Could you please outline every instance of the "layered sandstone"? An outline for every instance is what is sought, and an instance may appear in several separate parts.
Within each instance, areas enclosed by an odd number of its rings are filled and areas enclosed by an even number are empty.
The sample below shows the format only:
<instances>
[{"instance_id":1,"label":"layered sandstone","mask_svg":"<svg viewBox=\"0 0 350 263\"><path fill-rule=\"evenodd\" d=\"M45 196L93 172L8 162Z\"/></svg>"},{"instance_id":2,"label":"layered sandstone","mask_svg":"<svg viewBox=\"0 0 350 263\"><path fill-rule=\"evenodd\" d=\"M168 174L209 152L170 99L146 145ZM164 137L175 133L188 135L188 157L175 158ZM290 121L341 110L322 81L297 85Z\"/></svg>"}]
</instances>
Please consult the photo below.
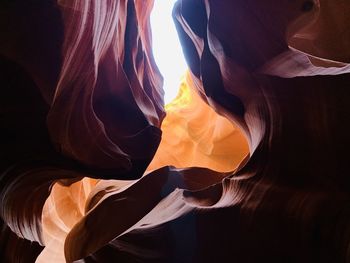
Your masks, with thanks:
<instances>
[{"instance_id":1,"label":"layered sandstone","mask_svg":"<svg viewBox=\"0 0 350 263\"><path fill-rule=\"evenodd\" d=\"M111 1L35 1L25 9L19 1L2 3L0 26L7 41L0 41L1 65L1 83L6 83L1 101L2 148L0 185L2 230L0 241L3 257L9 262L84 262L349 262L350 226L350 180L348 175L349 119L349 49L350 35L347 25L350 5L343 0L296 1L222 0L179 0L174 9L173 16L190 70L185 77L178 97L164 109L162 100L161 77L152 58L149 19L152 3L139 0ZM46 38L48 32L52 32L52 38Z\"/></svg>"}]
</instances>

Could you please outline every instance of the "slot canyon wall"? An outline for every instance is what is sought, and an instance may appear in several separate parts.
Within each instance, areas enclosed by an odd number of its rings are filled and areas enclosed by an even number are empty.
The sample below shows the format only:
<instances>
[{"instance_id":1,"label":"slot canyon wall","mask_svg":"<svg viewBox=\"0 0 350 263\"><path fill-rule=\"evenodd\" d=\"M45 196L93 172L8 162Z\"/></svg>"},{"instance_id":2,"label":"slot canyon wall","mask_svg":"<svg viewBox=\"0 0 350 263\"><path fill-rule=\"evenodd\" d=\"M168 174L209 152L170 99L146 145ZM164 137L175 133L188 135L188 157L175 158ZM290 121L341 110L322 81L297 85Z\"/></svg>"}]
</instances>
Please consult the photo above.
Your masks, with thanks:
<instances>
[{"instance_id":1,"label":"slot canyon wall","mask_svg":"<svg viewBox=\"0 0 350 263\"><path fill-rule=\"evenodd\" d=\"M350 31L348 27L350 4L344 0L291 1L287 0L179 0L174 7L173 16L189 68L183 79L177 99L163 107L162 78L153 59L149 19L154 1L134 0L1 0L0 5L0 80L2 92L0 99L0 201L1 215L0 262L274 262L350 262L350 182L349 169L350 89Z\"/></svg>"}]
</instances>

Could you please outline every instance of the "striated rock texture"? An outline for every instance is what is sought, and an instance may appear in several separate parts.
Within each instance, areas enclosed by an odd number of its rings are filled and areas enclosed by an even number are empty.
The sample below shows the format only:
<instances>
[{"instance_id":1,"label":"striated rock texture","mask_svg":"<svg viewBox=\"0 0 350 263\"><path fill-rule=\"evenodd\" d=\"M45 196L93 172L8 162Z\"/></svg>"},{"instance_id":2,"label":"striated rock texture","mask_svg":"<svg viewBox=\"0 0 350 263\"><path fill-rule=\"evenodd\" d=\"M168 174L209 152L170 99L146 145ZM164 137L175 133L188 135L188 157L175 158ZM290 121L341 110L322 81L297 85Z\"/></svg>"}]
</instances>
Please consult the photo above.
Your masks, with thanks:
<instances>
[{"instance_id":1,"label":"striated rock texture","mask_svg":"<svg viewBox=\"0 0 350 263\"><path fill-rule=\"evenodd\" d=\"M348 173L350 113L348 105L350 76L349 55L350 32L347 25L350 14L350 4L343 0L296 1L282 0L178 0L173 15L190 70L176 100L165 108L169 114L162 125L164 115L160 76L152 58L149 19L153 1L91 1L75 0L51 1L1 2L0 21L2 36L0 43L1 64L0 83L4 83L1 99L1 165L0 190L2 229L0 240L1 258L8 262L199 262L350 262L350 181ZM160 144L160 126L164 133Z\"/></svg>"},{"instance_id":2,"label":"striated rock texture","mask_svg":"<svg viewBox=\"0 0 350 263\"><path fill-rule=\"evenodd\" d=\"M226 119L216 113L208 106L200 98L194 91L190 76L184 78L178 97L171 103L166 106L167 115L162 125L163 137L157 152L148 168L144 177L140 181L94 180L86 178L69 186L55 184L45 204L42 219L45 248L38 258L36 262L46 262L48 258L55 262L64 262L64 250L69 261L87 255L102 247L125 231L130 231L144 225L158 225L169 218L176 218L189 209L181 200L182 191L176 190L176 188L197 190L219 182L228 174L245 158L248 152L247 144L241 132ZM163 215L164 204L160 203L165 196L172 208ZM144 224L145 216L151 217L150 222ZM222 172L211 171L203 167L215 169ZM203 168L186 168L190 166L195 166Z\"/></svg>"},{"instance_id":3,"label":"striated rock texture","mask_svg":"<svg viewBox=\"0 0 350 263\"><path fill-rule=\"evenodd\" d=\"M21 1L0 1L0 26L1 30L0 51L1 58L0 73L2 91L0 111L1 155L0 161L1 173L0 179L1 221L5 232L1 237L1 252L6 261L15 261L22 253L16 251L16 246L30 252L32 246L34 252L41 251L33 240L44 246L42 234L42 208L54 182L61 179L60 184L68 185L84 177L128 180L140 178L151 161L161 139L160 125L165 115L163 104L162 78L154 62L151 50L149 15L152 8L152 0L145 6L142 1L104 1L66 0L55 1L39 0ZM28 256L23 253L23 258L29 260ZM28 242L18 238L26 238Z\"/></svg>"}]
</instances>

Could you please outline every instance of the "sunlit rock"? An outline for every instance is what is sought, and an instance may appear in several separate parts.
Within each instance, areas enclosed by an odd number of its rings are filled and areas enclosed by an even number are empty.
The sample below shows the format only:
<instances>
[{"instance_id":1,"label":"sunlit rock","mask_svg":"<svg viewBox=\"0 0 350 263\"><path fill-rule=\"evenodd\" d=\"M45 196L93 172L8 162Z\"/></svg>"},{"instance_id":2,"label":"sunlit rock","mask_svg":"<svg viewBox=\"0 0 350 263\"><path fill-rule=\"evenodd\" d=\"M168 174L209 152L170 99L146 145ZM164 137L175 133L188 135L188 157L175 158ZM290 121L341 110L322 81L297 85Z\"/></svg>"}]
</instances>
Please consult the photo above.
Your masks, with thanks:
<instances>
[{"instance_id":1,"label":"sunlit rock","mask_svg":"<svg viewBox=\"0 0 350 263\"><path fill-rule=\"evenodd\" d=\"M171 165L178 168L195 167L201 167L210 169L221 172L227 172L235 170L248 153L248 147L246 141L239 128L225 118L217 113L204 102L196 92L189 73L187 73L182 82L178 96L172 102L165 106L167 115L162 124L163 136L159 147L153 160L147 170L153 170L167 165Z\"/></svg>"},{"instance_id":2,"label":"sunlit rock","mask_svg":"<svg viewBox=\"0 0 350 263\"><path fill-rule=\"evenodd\" d=\"M1 175L0 179L1 221L0 251L7 262L221 262L348 262L350 241L350 179L348 175L349 153L349 59L347 46L350 38L347 24L350 4L343 0L328 1L250 0L178 0L173 15L189 68L177 98L165 107L168 114L163 123L162 80L152 58L149 19L152 3L143 1L105 1L61 0L57 2L33 1L23 7L19 1L1 3L0 27L3 37L0 43L0 81L5 83L1 99Z\"/></svg>"}]
</instances>

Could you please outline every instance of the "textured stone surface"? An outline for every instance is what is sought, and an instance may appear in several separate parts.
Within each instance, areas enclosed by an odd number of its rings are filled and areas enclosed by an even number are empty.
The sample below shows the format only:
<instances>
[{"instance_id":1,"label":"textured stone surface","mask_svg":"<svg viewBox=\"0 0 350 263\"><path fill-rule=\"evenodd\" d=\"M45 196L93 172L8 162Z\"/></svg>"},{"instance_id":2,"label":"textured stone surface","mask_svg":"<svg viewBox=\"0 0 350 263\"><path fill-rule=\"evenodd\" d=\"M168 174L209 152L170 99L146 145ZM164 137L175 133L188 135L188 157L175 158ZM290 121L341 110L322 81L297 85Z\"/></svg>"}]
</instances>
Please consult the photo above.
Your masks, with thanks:
<instances>
[{"instance_id":1,"label":"textured stone surface","mask_svg":"<svg viewBox=\"0 0 350 263\"><path fill-rule=\"evenodd\" d=\"M1 111L1 164L0 190L2 229L0 240L1 257L10 262L74 262L348 262L350 239L350 178L348 174L350 113L348 102L350 96L349 49L350 35L347 24L350 6L345 0L294 1L254 0L178 0L173 15L190 70L177 99L165 108L168 114L163 123L162 80L152 58L149 22L152 1L86 1L82 0L32 1L28 4L7 1L0 4L0 53ZM161 126L164 133L161 143Z\"/></svg>"}]
</instances>

